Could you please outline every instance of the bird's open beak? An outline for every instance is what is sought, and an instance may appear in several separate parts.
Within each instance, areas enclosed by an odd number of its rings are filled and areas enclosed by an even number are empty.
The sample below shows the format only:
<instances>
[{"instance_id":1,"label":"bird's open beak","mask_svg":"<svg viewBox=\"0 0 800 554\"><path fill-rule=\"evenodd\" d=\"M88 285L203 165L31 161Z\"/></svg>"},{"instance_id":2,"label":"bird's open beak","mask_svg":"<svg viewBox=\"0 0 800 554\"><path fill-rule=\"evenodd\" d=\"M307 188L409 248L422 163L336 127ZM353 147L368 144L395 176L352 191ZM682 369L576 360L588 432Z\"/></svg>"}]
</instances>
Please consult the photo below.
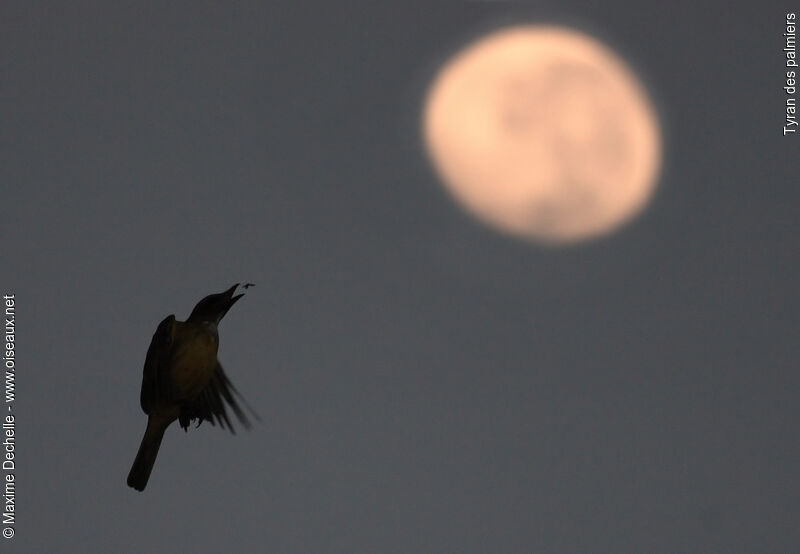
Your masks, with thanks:
<instances>
[{"instance_id":1,"label":"bird's open beak","mask_svg":"<svg viewBox=\"0 0 800 554\"><path fill-rule=\"evenodd\" d=\"M221 320L224 316L230 309L243 295L243 294L232 295L240 284L237 283L223 293L223 298L227 296L227 305L221 306L222 310L219 319Z\"/></svg>"},{"instance_id":2,"label":"bird's open beak","mask_svg":"<svg viewBox=\"0 0 800 554\"><path fill-rule=\"evenodd\" d=\"M239 285L239 283L237 283L224 292L228 297L232 297L234 295L233 294Z\"/></svg>"},{"instance_id":3,"label":"bird's open beak","mask_svg":"<svg viewBox=\"0 0 800 554\"><path fill-rule=\"evenodd\" d=\"M237 283L227 290L226 293L230 298L229 303L229 308L239 299L245 294L241 293L243 294L238 294L234 296L233 294L239 285L239 283Z\"/></svg>"}]
</instances>

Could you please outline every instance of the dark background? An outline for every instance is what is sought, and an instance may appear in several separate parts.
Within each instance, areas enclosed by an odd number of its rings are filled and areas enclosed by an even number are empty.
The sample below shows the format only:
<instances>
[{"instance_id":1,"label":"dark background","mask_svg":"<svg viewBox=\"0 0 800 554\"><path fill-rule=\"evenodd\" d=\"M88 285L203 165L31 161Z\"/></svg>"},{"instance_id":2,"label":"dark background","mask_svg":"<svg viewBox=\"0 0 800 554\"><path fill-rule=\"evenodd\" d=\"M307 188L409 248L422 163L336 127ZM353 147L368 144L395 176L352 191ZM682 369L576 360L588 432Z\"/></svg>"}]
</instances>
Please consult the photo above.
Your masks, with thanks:
<instances>
[{"instance_id":1,"label":"dark background","mask_svg":"<svg viewBox=\"0 0 800 554\"><path fill-rule=\"evenodd\" d=\"M797 136L784 137L783 22L793 3L696 3L693 9L653 3L560 1L527 5L495 2L384 5L257 3L3 3L0 19L0 179L2 190L0 286L17 296L17 536L9 545L28 552L520 553L525 552L791 552L800 543L797 420L798 239ZM565 249L544 248L500 236L462 214L438 184L423 152L418 124L425 87L441 62L472 38L506 23L547 22L575 26L610 44L640 73L657 106L665 133L661 186L645 214L613 236ZM147 490L139 495L124 483L146 422L137 402L145 353L156 324L171 312L183 320L200 297L242 281L257 282L221 324L220 358L230 377L263 418L253 430L233 437L215 428L169 429Z\"/></svg>"}]
</instances>

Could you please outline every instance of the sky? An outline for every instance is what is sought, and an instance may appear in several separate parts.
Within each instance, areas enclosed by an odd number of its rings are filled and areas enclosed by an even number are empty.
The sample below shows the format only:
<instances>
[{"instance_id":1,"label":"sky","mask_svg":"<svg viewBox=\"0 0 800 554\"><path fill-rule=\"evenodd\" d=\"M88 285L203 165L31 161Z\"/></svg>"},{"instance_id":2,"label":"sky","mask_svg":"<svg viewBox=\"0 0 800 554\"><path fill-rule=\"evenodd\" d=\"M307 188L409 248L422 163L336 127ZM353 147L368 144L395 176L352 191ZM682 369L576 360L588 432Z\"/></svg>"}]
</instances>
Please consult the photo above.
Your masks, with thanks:
<instances>
[{"instance_id":1,"label":"sky","mask_svg":"<svg viewBox=\"0 0 800 554\"><path fill-rule=\"evenodd\" d=\"M784 14L799 7L788 2L673 4L556 1L301 5L287 3L4 3L0 9L0 174L2 185L0 290L16 297L16 534L3 551L75 552L486 553L789 552L800 543L797 420L798 370L798 136L784 136ZM522 21L570 25L607 43L638 72L654 101L664 130L664 163L657 193L644 213L612 236L566 248L543 247L496 233L465 214L440 186L423 150L419 118L427 84L449 55L485 32ZM220 324L220 359L232 381L262 418L252 429L233 436L211 425L168 429L147 489L139 494L124 484L146 423L138 404L143 362L153 331L167 314L184 320L200 297L248 280L255 283Z\"/></svg>"}]
</instances>

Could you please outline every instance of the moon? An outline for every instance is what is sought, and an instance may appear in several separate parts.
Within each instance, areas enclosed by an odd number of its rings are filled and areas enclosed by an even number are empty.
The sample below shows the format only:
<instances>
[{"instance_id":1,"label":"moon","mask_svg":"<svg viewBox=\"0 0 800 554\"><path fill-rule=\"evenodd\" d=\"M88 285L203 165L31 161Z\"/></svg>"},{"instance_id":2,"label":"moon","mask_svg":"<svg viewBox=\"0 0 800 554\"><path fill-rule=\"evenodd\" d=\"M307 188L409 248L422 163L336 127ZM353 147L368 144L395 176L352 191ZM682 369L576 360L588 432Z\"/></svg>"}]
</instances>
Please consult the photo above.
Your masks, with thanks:
<instances>
[{"instance_id":1,"label":"moon","mask_svg":"<svg viewBox=\"0 0 800 554\"><path fill-rule=\"evenodd\" d=\"M571 29L548 25L523 25L498 30L470 44L443 65L428 88L422 115L422 130L427 151L438 177L458 203L467 211L497 230L538 242L560 244L576 242L612 232L640 212L653 195L660 166L661 142L658 119L644 88L620 57L592 37Z\"/></svg>"}]
</instances>

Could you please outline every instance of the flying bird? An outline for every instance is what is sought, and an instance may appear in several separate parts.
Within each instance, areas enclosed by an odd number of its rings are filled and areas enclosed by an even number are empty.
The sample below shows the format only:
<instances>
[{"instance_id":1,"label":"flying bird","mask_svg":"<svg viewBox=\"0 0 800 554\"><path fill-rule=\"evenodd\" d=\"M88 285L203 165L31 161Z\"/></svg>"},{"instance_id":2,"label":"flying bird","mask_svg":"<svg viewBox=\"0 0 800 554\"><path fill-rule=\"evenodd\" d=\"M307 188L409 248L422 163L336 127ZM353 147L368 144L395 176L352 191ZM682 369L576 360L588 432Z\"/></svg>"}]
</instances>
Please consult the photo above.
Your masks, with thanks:
<instances>
[{"instance_id":1,"label":"flying bird","mask_svg":"<svg viewBox=\"0 0 800 554\"><path fill-rule=\"evenodd\" d=\"M141 492L147 485L165 430L176 418L183 429L187 430L191 421L197 420L197 426L206 421L235 433L227 411L228 406L244 428L250 428L250 422L239 403L240 399L257 420L258 418L229 380L217 358L219 342L218 324L228 311L244 294L234 294L238 283L224 292L207 296L198 302L185 322L177 321L174 315L167 316L157 327L146 355L140 398L141 409L148 415L147 426L134 462L127 479L127 485Z\"/></svg>"}]
</instances>

